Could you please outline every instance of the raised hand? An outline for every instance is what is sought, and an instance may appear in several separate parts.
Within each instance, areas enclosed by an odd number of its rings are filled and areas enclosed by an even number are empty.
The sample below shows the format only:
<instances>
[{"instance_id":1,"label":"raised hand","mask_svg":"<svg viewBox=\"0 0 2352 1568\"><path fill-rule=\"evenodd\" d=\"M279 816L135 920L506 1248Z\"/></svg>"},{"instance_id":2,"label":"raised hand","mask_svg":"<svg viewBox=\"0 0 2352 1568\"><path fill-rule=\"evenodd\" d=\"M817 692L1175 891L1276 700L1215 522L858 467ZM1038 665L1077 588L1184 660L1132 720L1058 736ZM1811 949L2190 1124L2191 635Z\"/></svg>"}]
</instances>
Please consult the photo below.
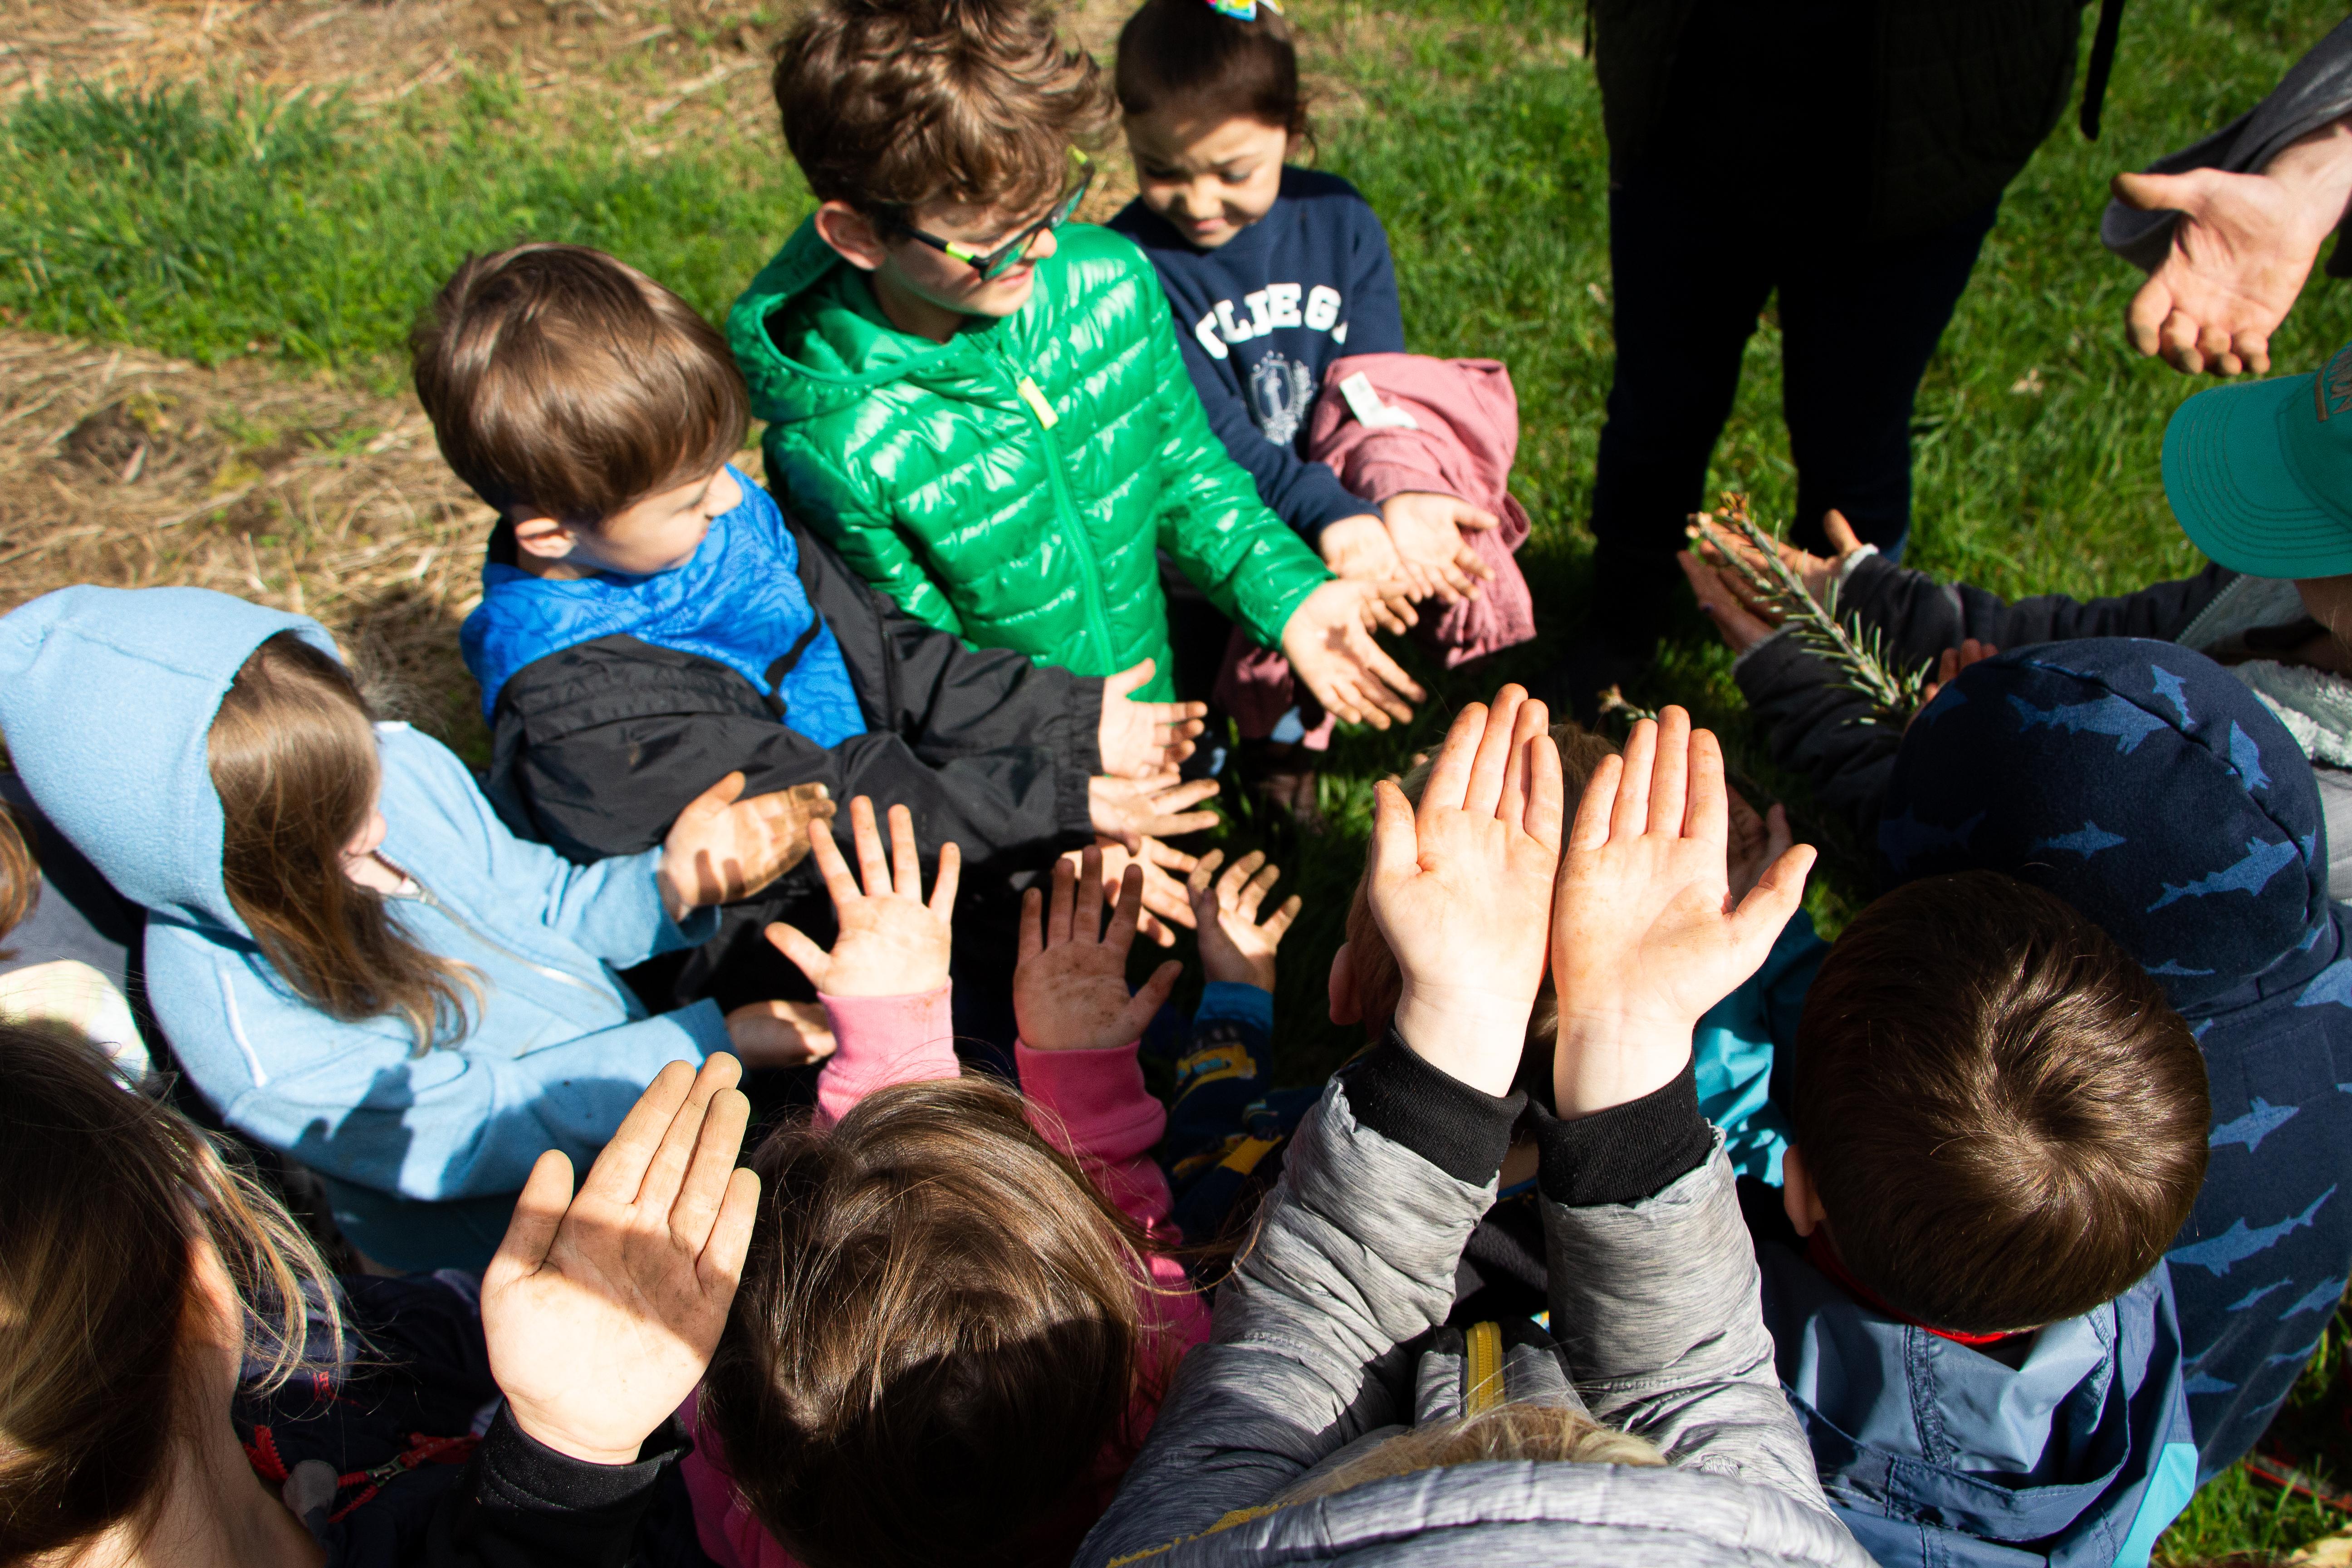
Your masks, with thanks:
<instances>
[{"instance_id":1,"label":"raised hand","mask_svg":"<svg viewBox=\"0 0 2352 1568\"><path fill-rule=\"evenodd\" d=\"M1182 966L1172 961L1162 963L1141 989L1130 995L1125 979L1128 955L1138 926L1143 889L1141 868L1130 865L1124 875L1107 931L1101 922L1104 890L1101 850L1088 847L1076 868L1066 856L1053 867L1051 908L1034 886L1024 893L1013 997L1022 1041L1034 1050L1103 1049L1136 1041L1171 993Z\"/></svg>"},{"instance_id":2,"label":"raised hand","mask_svg":"<svg viewBox=\"0 0 2352 1568\"><path fill-rule=\"evenodd\" d=\"M1084 855L1098 855L1100 878L1108 895L1115 898L1129 868L1136 868L1142 877L1142 910L1138 930L1161 947L1172 946L1176 939L1170 924L1190 928L1195 923L1185 885L1171 873L1190 873L1197 863L1193 857L1173 848L1157 838L1146 836L1133 854L1117 838L1100 838L1093 850L1065 852L1060 860L1078 875Z\"/></svg>"},{"instance_id":3,"label":"raised hand","mask_svg":"<svg viewBox=\"0 0 2352 1568\"><path fill-rule=\"evenodd\" d=\"M1621 756L1603 759L1584 794L1568 838L1551 918L1551 965L1560 1017L1554 1084L1558 1113L1570 1119L1629 1102L1672 1082L1690 1058L1692 1031L1700 1016L1756 971L1798 904L1815 852L1804 845L1787 849L1766 867L1753 889L1734 904L1727 869L1728 812L1720 751L1712 733L1692 731L1685 710L1668 706L1658 721L1637 721Z\"/></svg>"},{"instance_id":4,"label":"raised hand","mask_svg":"<svg viewBox=\"0 0 2352 1568\"><path fill-rule=\"evenodd\" d=\"M2232 174L2207 168L2177 174L2119 174L2111 184L2115 196L2128 207L2180 212L2168 256L2136 293L2126 310L2127 336L2140 353L2156 354L2184 374L2269 371L2268 338L2293 307L2326 237L2338 226L2352 191L2352 121L2337 121L2283 150L2261 174Z\"/></svg>"},{"instance_id":5,"label":"raised hand","mask_svg":"<svg viewBox=\"0 0 2352 1568\"><path fill-rule=\"evenodd\" d=\"M746 778L740 771L730 773L683 809L667 837L656 876L661 897L673 919L680 919L696 908L735 900L757 891L796 865L809 852L811 823L830 821L835 809L823 783L810 783L740 800Z\"/></svg>"},{"instance_id":6,"label":"raised hand","mask_svg":"<svg viewBox=\"0 0 2352 1568\"><path fill-rule=\"evenodd\" d=\"M922 994L948 984L952 931L951 917L960 875L960 849L952 841L940 846L937 879L929 900L922 896L919 859L909 810L896 805L889 811L891 854L886 858L870 799L860 795L851 802L854 843L865 882L861 890L828 828L815 837L814 852L836 910L837 934L830 952L788 922L773 922L765 929L768 940L825 994L841 997Z\"/></svg>"},{"instance_id":7,"label":"raised hand","mask_svg":"<svg viewBox=\"0 0 2352 1568\"><path fill-rule=\"evenodd\" d=\"M1281 634L1281 648L1295 672L1325 708L1345 722L1365 722L1385 731L1392 721L1410 721L1412 703L1424 700L1425 692L1377 645L1365 622L1380 595L1375 584L1337 578L1320 584L1295 610Z\"/></svg>"},{"instance_id":8,"label":"raised hand","mask_svg":"<svg viewBox=\"0 0 2352 1568\"><path fill-rule=\"evenodd\" d=\"M1100 837L1118 841L1131 852L1139 852L1144 838L1167 838L1215 826L1220 820L1215 811L1190 809L1219 794L1219 784L1213 778L1186 783L1172 771L1144 778L1130 779L1098 776L1088 781L1091 826Z\"/></svg>"},{"instance_id":9,"label":"raised hand","mask_svg":"<svg viewBox=\"0 0 2352 1568\"><path fill-rule=\"evenodd\" d=\"M1493 571L1463 537L1465 531L1487 531L1499 526L1499 518L1455 496L1436 492L1401 492L1381 503L1381 513L1402 572L1417 598L1435 598L1447 605L1480 596L1481 584L1493 577Z\"/></svg>"},{"instance_id":10,"label":"raised hand","mask_svg":"<svg viewBox=\"0 0 2352 1568\"><path fill-rule=\"evenodd\" d=\"M1154 661L1147 659L1105 679L1098 733L1098 752L1102 773L1117 778L1146 779L1174 768L1194 752L1194 738L1203 730L1207 704L1199 702L1152 702L1135 700L1130 694L1148 684L1155 671Z\"/></svg>"},{"instance_id":11,"label":"raised hand","mask_svg":"<svg viewBox=\"0 0 2352 1568\"><path fill-rule=\"evenodd\" d=\"M1416 812L1391 779L1378 784L1368 878L1370 911L1398 961L1402 984L1394 1025L1407 1046L1436 1068L1490 1095L1507 1093L1524 1049L1526 1027L1543 973L1554 874L1559 863L1563 799L1560 763L1544 705L1513 684L1499 691L1492 707L1472 703L1457 716L1441 748Z\"/></svg>"},{"instance_id":12,"label":"raised hand","mask_svg":"<svg viewBox=\"0 0 2352 1568\"><path fill-rule=\"evenodd\" d=\"M1302 900L1294 894L1259 923L1258 910L1280 877L1279 868L1267 862L1264 851L1253 851L1239 858L1213 884L1211 879L1223 858L1223 850L1213 849L1200 858L1187 883L1205 979L1209 981L1252 984L1271 992L1276 981L1276 953L1283 936L1302 908Z\"/></svg>"},{"instance_id":13,"label":"raised hand","mask_svg":"<svg viewBox=\"0 0 2352 1568\"><path fill-rule=\"evenodd\" d=\"M482 1284L482 1313L491 1370L518 1426L536 1441L576 1459L602 1465L634 1464L644 1442L690 1393L706 1370L730 1307L749 1246L760 1186L755 1173L734 1167L750 1112L734 1058L719 1053L696 1072L682 1061L666 1066L599 1155L576 1198L569 1159L551 1149L535 1164Z\"/></svg>"}]
</instances>

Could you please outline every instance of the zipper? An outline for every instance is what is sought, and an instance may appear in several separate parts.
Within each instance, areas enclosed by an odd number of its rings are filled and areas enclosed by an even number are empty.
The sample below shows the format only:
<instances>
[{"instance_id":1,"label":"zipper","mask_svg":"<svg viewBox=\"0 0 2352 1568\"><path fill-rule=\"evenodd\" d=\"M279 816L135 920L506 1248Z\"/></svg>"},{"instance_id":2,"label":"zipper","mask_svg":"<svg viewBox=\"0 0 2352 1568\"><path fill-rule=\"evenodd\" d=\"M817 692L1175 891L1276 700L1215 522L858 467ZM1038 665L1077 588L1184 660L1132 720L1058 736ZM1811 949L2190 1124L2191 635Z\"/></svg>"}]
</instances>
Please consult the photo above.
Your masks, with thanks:
<instances>
[{"instance_id":1,"label":"zipper","mask_svg":"<svg viewBox=\"0 0 2352 1568\"><path fill-rule=\"evenodd\" d=\"M1046 417L1054 412L1032 377L1016 372L1009 358L992 342L986 352L998 363L1045 451L1048 483L1058 514L1070 536L1083 582L1088 632L1095 645L1097 660L1104 676L1116 672L1114 644L1105 613L1102 586L1090 537L1086 531L1071 497L1058 448L1047 432L1059 419Z\"/></svg>"},{"instance_id":2,"label":"zipper","mask_svg":"<svg viewBox=\"0 0 2352 1568\"><path fill-rule=\"evenodd\" d=\"M537 962L487 935L457 910L439 900L421 879L403 870L417 891L391 895L394 898L418 901L438 912L483 946L541 975L573 985L609 1003L613 1000L609 992L564 969Z\"/></svg>"}]
</instances>

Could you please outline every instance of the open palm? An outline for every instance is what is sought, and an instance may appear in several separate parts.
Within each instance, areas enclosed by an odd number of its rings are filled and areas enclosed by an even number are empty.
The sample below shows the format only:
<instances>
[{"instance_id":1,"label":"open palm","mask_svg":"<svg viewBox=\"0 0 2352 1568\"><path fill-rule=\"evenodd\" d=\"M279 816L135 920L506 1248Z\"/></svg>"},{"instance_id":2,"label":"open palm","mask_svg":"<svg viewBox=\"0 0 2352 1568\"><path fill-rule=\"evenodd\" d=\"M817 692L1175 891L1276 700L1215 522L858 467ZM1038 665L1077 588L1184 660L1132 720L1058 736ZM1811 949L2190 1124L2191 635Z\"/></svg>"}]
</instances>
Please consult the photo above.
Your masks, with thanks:
<instances>
[{"instance_id":1,"label":"open palm","mask_svg":"<svg viewBox=\"0 0 2352 1568\"><path fill-rule=\"evenodd\" d=\"M918 847L908 808L902 805L890 807L891 852L886 859L870 798L860 795L850 803L854 841L864 881L862 889L842 856L827 822L813 831L814 852L835 906L838 933L829 952L793 925L777 921L767 928L768 940L807 975L821 993L837 997L923 994L948 984L952 933L951 918L960 879L960 849L952 841L941 845L935 887L928 901L923 896Z\"/></svg>"}]
</instances>

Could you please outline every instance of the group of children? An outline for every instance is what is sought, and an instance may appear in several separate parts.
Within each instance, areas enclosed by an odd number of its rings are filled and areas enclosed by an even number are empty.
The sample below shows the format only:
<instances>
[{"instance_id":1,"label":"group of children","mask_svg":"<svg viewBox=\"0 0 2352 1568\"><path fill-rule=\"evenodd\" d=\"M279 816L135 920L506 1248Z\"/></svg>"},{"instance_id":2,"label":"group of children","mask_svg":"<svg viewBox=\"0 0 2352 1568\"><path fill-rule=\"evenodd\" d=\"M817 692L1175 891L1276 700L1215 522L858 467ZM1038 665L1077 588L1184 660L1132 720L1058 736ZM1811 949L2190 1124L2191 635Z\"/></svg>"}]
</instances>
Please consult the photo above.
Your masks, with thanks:
<instances>
[{"instance_id":1,"label":"group of children","mask_svg":"<svg viewBox=\"0 0 2352 1568\"><path fill-rule=\"evenodd\" d=\"M1877 831L1887 889L1827 946L1796 909L1811 854L1727 788L1715 741L1671 707L1616 746L1507 687L1379 798L1373 842L1329 973L1330 1015L1367 1045L1322 1090L1272 1089L1276 869L1170 842L1205 826L1207 686L1255 777L1303 779L1333 720L1387 726L1425 695L1372 637L1419 624L1450 664L1532 635L1507 484L1517 417L1500 366L1407 356L1385 237L1350 186L1289 162L1308 132L1287 25L1262 0L1151 0L1127 24L1109 85L1031 0L819 0L777 53L783 134L819 205L716 330L652 279L586 248L530 244L463 264L414 335L415 384L449 465L498 514L463 644L493 737L487 774L376 710L318 623L202 590L68 588L0 618L4 915L19 940L0 990L0 1554L14 1563L834 1564L1390 1562L2141 1563L2194 1489L2260 1436L2352 1274L2352 1210L2336 1202L2352 993L2315 746L2222 640L2346 658L2325 582L2303 584L2319 626L2181 631L2265 590L2224 570L2150 608L2038 610L2041 646L1990 655L1986 597L1889 584L1966 655L1906 731L1842 725L1843 691L1698 556L1686 563L1784 752ZM1180 969L1128 985L1131 945L1192 928L1206 979L1162 1103L1140 1063ZM1107 229L1073 223L1116 94L1141 192ZM1180 698L1181 599L1231 625ZM745 1070L814 1099L746 1140ZM2177 505L2219 561L2235 502L2207 479ZM1864 588L1893 568L1860 551L1797 566ZM760 416L766 487L731 463Z\"/></svg>"}]
</instances>

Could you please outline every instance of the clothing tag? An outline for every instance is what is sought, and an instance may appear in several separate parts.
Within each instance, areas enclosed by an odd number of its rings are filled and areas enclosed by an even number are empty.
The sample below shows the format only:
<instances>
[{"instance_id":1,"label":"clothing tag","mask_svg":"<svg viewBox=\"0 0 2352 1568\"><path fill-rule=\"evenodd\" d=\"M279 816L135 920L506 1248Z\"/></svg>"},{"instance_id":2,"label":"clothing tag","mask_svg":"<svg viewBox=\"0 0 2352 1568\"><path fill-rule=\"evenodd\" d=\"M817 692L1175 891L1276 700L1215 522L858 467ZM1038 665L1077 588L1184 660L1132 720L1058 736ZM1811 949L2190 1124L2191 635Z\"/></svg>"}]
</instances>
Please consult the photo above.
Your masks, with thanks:
<instances>
[{"instance_id":1,"label":"clothing tag","mask_svg":"<svg viewBox=\"0 0 2352 1568\"><path fill-rule=\"evenodd\" d=\"M1045 428L1051 429L1058 423L1058 416L1032 377L1024 374L1018 381L1016 389Z\"/></svg>"},{"instance_id":2,"label":"clothing tag","mask_svg":"<svg viewBox=\"0 0 2352 1568\"><path fill-rule=\"evenodd\" d=\"M1340 382L1339 389L1351 412L1367 427L1378 429L1419 429L1418 422L1409 411L1383 405L1365 373L1358 372Z\"/></svg>"}]
</instances>

